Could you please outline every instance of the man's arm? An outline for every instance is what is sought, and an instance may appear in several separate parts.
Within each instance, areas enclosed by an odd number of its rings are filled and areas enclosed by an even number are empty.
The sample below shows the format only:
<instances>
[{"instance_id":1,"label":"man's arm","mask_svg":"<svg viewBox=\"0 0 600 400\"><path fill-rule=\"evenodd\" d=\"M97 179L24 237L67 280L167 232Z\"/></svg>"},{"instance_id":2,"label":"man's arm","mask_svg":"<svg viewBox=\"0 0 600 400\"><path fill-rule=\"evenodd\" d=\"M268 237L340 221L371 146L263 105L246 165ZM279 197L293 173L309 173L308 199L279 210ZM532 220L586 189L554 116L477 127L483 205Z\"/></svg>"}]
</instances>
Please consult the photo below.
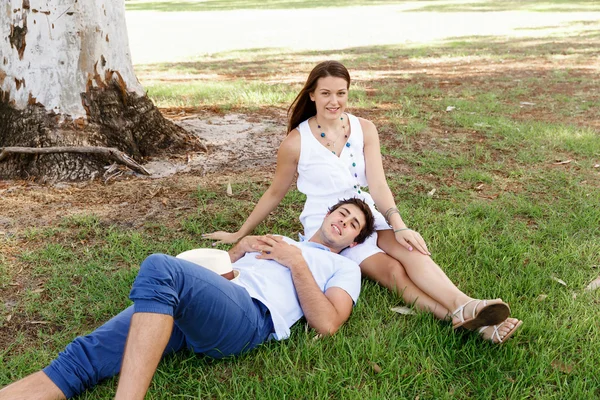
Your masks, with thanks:
<instances>
[{"instance_id":1,"label":"man's arm","mask_svg":"<svg viewBox=\"0 0 600 400\"><path fill-rule=\"evenodd\" d=\"M315 282L313 275L304 261L303 265L288 267L292 273L292 277L304 315L309 325L320 334L327 335L333 335L347 320L351 313L353 305L353 301L350 295L343 289L336 287L328 288L324 294Z\"/></svg>"},{"instance_id":2,"label":"man's arm","mask_svg":"<svg viewBox=\"0 0 600 400\"><path fill-rule=\"evenodd\" d=\"M268 235L265 237L261 237L258 244L254 246L254 251L260 250L264 252L257 258L274 260L291 270L292 279L305 317L309 325L320 334L327 335L333 335L349 317L352 311L353 301L350 295L343 289L336 287L328 288L324 294L317 284L299 248L288 244L280 237Z\"/></svg>"}]
</instances>

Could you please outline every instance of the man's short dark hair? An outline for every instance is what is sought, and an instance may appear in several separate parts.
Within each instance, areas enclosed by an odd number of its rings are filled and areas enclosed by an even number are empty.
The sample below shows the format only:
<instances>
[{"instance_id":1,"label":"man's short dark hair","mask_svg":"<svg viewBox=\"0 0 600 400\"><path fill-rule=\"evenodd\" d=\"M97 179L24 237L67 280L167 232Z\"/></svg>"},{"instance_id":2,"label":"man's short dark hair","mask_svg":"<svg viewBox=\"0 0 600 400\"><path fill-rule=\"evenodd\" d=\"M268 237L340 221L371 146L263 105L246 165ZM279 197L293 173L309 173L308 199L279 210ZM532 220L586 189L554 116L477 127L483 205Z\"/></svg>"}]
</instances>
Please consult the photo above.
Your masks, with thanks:
<instances>
[{"instance_id":1,"label":"man's short dark hair","mask_svg":"<svg viewBox=\"0 0 600 400\"><path fill-rule=\"evenodd\" d=\"M368 204L361 199L357 198L350 198L341 200L333 206L328 209L330 213L334 211L341 206L348 204L352 204L356 206L364 215L365 219L365 223L360 232L355 238L354 241L358 244L363 243L369 236L375 232L375 222L374 217Z\"/></svg>"}]
</instances>

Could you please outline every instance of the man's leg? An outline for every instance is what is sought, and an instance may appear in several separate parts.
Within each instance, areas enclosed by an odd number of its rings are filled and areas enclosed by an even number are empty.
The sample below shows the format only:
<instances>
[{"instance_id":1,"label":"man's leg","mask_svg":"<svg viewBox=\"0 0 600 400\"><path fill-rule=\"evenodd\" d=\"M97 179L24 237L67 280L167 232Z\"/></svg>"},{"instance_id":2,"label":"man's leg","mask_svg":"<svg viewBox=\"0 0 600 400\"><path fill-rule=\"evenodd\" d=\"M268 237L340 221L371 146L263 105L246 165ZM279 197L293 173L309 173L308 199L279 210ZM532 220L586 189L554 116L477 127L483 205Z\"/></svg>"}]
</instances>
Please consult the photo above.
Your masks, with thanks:
<instances>
[{"instance_id":1,"label":"man's leg","mask_svg":"<svg viewBox=\"0 0 600 400\"><path fill-rule=\"evenodd\" d=\"M261 303L252 299L246 290L214 273L189 262L163 255L152 255L145 260L134 284L130 296L136 306L130 307L87 336L77 338L43 371L68 399L103 379L114 376L119 373L131 320L134 313L141 314L149 313L163 318L175 317L175 326L163 354L169 353L187 347L199 353L205 353L215 358L240 353L251 349L266 340L274 328L267 308ZM127 380L129 373L124 371L121 378ZM161 350L162 345L158 346L154 342L153 346ZM144 324L140 324L140 329L144 331Z\"/></svg>"},{"instance_id":2,"label":"man's leg","mask_svg":"<svg viewBox=\"0 0 600 400\"><path fill-rule=\"evenodd\" d=\"M143 262L130 294L130 299L134 301L134 314L132 318L117 391L116 399L143 399L167 344L172 330L181 333L187 346L196 352L221 356L241 353L265 341L272 330L271 319L265 306L251 298L246 290L209 270L183 260L160 254L150 256Z\"/></svg>"},{"instance_id":3,"label":"man's leg","mask_svg":"<svg viewBox=\"0 0 600 400\"><path fill-rule=\"evenodd\" d=\"M147 258L142 265L131 292L129 299L133 300L136 313L155 313L173 316L175 328L183 333L187 346L197 353L203 353L215 358L238 354L254 347L265 340L273 330L271 318L267 308L261 303L251 298L246 289L225 279L211 271L184 260L169 256L156 254Z\"/></svg>"},{"instance_id":4,"label":"man's leg","mask_svg":"<svg viewBox=\"0 0 600 400\"><path fill-rule=\"evenodd\" d=\"M38 371L0 390L0 400L58 400L67 399L63 393L54 382L52 382L44 372Z\"/></svg>"},{"instance_id":5,"label":"man's leg","mask_svg":"<svg viewBox=\"0 0 600 400\"><path fill-rule=\"evenodd\" d=\"M135 313L132 318L121 369L121 376L119 381L115 399L132 400L138 399L143 400L156 369L173 330L173 317L169 315L150 313Z\"/></svg>"},{"instance_id":6,"label":"man's leg","mask_svg":"<svg viewBox=\"0 0 600 400\"><path fill-rule=\"evenodd\" d=\"M43 370L11 384L1 391L0 400L18 399L16 393L30 393L23 399L61 399L73 397L104 379L115 376L119 373L130 323L134 310L131 306L88 335L79 337L69 344L50 365ZM173 333L164 353L174 352L186 346L184 337L179 329L174 329Z\"/></svg>"}]
</instances>

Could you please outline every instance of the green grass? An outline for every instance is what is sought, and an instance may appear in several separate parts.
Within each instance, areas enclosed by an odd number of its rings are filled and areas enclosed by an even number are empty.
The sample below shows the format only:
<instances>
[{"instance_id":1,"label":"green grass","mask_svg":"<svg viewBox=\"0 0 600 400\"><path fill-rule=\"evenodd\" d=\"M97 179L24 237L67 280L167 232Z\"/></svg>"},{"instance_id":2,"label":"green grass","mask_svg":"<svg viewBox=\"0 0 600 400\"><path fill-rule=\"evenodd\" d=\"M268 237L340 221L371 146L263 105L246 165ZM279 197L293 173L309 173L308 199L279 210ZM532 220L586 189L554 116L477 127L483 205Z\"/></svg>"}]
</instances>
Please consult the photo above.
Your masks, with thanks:
<instances>
[{"instance_id":1,"label":"green grass","mask_svg":"<svg viewBox=\"0 0 600 400\"><path fill-rule=\"evenodd\" d=\"M435 259L460 289L476 297L501 297L511 304L513 315L526 321L513 340L499 347L481 341L475 334L453 332L449 324L438 322L426 313L403 317L388 310L402 301L375 283L364 281L362 294L350 320L335 337L317 340L303 321L294 327L289 341L268 343L240 358L216 361L186 352L164 359L154 378L147 398L374 399L491 399L495 398L592 399L600 397L597 367L600 362L600 291L588 292L583 288L600 274L600 168L598 76L589 67L599 55L595 27L574 23L567 34L549 26L544 36L515 39L476 37L421 45L409 44L342 49L326 53L263 49L200 56L181 64L156 64L136 67L142 82L158 106L248 111L269 116L274 108L285 109L315 62L330 57L343 61L353 73L350 102L353 112L373 120L379 130L388 181L405 221L424 236ZM127 296L141 260L153 252L175 254L191 248L211 245L199 235L216 230L237 230L269 184L233 178L233 197L223 197L224 187L214 184L200 187L190 196L196 207L168 225L153 219L130 229L89 213L67 217L52 226L25 229L16 236L0 236L0 245L18 249L15 254L0 253L0 386L43 367L77 335L85 334L128 305ZM305 197L294 189L254 232L285 234L295 238L301 227L298 219ZM568 8L597 9L596 3L559 1L436 4L441 11ZM127 9L165 9L187 11L241 7L241 2L130 2ZM109 380L79 397L84 400L112 398L117 380ZM309 3L248 2L244 8L313 6ZM565 280L565 287L552 278ZM375 373L373 362L382 369ZM415 8L432 6L425 2Z\"/></svg>"},{"instance_id":2,"label":"green grass","mask_svg":"<svg viewBox=\"0 0 600 400\"><path fill-rule=\"evenodd\" d=\"M599 393L595 366L600 360L595 349L600 339L598 328L597 293L583 293L582 288L596 275L600 218L598 190L590 194L563 172L550 171L539 176L530 173L524 179L532 190L519 194L504 194L492 203L471 194L436 199L411 189L406 180L391 178L391 185L402 189L398 198L402 213L425 235L436 259L463 290L484 298L500 295L512 304L514 314L526 321L523 329L512 341L500 348L480 341L474 335L454 333L449 325L435 321L430 315L400 316L388 310L399 301L379 286L365 280L362 296L349 323L334 337L316 341L302 322L294 327L289 341L268 343L238 359L215 361L185 352L162 361L147 398L203 397L226 398L416 398L495 398L500 391L510 398L526 392L537 398L595 398ZM267 186L263 184L235 184L239 197L222 199L215 193L223 188L199 188L194 196L198 205L197 212L181 219L182 230L164 228L150 237L139 232L127 232L115 226L106 226L92 214L65 219L61 225L62 232L39 236L54 242L30 251L24 250L21 258L43 283L44 292L25 291L13 313L29 320L45 321L34 336L18 337L1 354L0 384L5 383L45 365L73 336L85 333L128 304L127 294L140 262L147 254L160 251L174 254L197 245L208 246L210 242L198 240L199 234L215 229L235 229ZM293 190L287 195L277 212L258 228L259 232L275 231L292 236L300 229L297 219L304 198ZM114 392L114 379L81 396L85 399L108 399ZM74 248L69 244L83 237L86 244ZM567 281L567 288L554 281L552 275ZM373 362L383 369L380 373L373 372ZM540 196L537 191L544 189L553 191ZM544 301L537 301L540 294L548 295Z\"/></svg>"}]
</instances>

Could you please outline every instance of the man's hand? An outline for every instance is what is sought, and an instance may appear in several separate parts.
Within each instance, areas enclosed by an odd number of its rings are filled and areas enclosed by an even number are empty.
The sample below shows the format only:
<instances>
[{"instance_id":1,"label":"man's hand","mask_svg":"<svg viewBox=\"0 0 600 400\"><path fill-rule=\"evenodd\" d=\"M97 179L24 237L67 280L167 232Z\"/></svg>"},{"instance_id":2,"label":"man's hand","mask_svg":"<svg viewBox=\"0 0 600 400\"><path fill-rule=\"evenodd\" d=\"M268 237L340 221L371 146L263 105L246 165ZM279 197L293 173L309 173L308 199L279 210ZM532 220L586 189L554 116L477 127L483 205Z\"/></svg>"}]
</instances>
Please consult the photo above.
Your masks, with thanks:
<instances>
[{"instance_id":1,"label":"man's hand","mask_svg":"<svg viewBox=\"0 0 600 400\"><path fill-rule=\"evenodd\" d=\"M256 257L259 259L266 259L275 261L291 270L299 266L306 266L306 263L299 248L289 244L284 241L283 237L270 235L255 237L256 241L252 245L253 250L262 252Z\"/></svg>"},{"instance_id":2,"label":"man's hand","mask_svg":"<svg viewBox=\"0 0 600 400\"><path fill-rule=\"evenodd\" d=\"M232 263L234 263L244 256L246 253L258 251L259 250L254 249L254 246L260 243L259 240L262 236L246 236L239 241L236 245L231 248L228 252Z\"/></svg>"}]
</instances>

